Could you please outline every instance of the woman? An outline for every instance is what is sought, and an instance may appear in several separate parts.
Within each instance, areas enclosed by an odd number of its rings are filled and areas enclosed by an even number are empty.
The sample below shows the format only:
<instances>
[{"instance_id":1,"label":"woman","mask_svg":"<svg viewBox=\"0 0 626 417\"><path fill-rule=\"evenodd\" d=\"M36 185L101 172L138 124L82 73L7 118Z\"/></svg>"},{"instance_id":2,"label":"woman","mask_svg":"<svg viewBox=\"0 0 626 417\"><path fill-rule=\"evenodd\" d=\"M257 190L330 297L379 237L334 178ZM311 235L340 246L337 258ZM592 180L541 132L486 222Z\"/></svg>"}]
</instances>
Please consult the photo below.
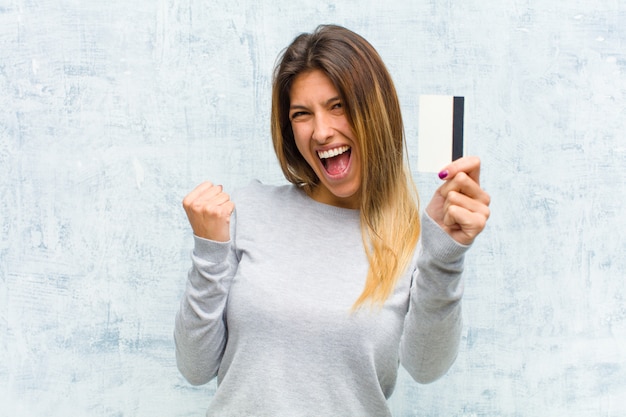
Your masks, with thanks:
<instances>
[{"instance_id":1,"label":"woman","mask_svg":"<svg viewBox=\"0 0 626 417\"><path fill-rule=\"evenodd\" d=\"M279 163L290 185L270 186L254 183L230 196L209 181L200 185L182 201L195 236L192 265L174 330L178 368L191 384L203 384L218 376L218 388L206 414L210 416L390 416L387 400L393 391L400 362L417 382L428 383L446 373L457 355L462 324L461 309L463 256L488 219L490 196L479 187L479 158L462 158L445 167L439 176L444 180L420 219L413 183L405 159L405 143L400 108L393 83L379 55L365 39L343 27L328 25L318 27L314 33L299 35L283 53L275 70L272 101L272 137Z\"/></svg>"}]
</instances>

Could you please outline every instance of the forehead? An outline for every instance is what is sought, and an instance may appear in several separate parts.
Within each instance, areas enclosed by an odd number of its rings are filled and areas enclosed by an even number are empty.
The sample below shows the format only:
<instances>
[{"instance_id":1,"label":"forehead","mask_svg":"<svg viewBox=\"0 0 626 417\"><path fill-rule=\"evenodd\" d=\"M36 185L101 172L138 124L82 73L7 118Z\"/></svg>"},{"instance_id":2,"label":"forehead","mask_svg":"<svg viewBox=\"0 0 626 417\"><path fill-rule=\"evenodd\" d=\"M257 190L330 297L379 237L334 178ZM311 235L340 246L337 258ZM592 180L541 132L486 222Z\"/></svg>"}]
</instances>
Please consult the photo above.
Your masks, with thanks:
<instances>
[{"instance_id":1,"label":"forehead","mask_svg":"<svg viewBox=\"0 0 626 417\"><path fill-rule=\"evenodd\" d=\"M298 101L306 101L318 99L324 99L326 100L333 97L338 97L338 91L329 77L322 71L316 69L299 74L295 77L290 89L289 94L291 102Z\"/></svg>"}]
</instances>

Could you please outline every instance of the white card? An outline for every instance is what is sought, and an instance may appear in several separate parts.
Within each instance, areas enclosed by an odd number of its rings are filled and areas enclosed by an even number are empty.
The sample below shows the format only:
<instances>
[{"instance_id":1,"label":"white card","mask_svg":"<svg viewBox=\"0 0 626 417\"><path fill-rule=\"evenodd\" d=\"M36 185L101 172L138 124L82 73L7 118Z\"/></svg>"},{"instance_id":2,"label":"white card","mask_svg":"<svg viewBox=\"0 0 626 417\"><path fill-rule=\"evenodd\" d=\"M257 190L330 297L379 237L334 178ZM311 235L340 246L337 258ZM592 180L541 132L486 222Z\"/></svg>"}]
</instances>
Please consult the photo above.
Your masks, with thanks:
<instances>
[{"instance_id":1,"label":"white card","mask_svg":"<svg viewBox=\"0 0 626 417\"><path fill-rule=\"evenodd\" d=\"M447 165L463 155L463 141L464 97L439 95L421 95L419 101L418 136L418 171L425 172L438 172Z\"/></svg>"}]
</instances>

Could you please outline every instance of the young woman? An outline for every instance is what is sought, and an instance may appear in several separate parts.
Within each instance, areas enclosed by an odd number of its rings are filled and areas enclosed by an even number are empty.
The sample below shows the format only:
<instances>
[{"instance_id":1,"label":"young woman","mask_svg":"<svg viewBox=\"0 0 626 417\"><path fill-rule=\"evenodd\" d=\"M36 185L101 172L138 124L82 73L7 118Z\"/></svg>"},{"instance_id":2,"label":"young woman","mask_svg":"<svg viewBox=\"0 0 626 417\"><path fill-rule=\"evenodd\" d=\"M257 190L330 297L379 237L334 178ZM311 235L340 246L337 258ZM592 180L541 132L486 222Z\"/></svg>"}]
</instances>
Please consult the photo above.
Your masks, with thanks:
<instances>
[{"instance_id":1,"label":"young woman","mask_svg":"<svg viewBox=\"0 0 626 417\"><path fill-rule=\"evenodd\" d=\"M440 176L444 181L420 218L414 186L406 164L404 132L397 95L391 79L379 55L365 39L343 27L327 25L318 27L314 33L299 35L283 53L274 73L272 104L272 135L276 154L289 185L267 186L256 182L230 196L209 181L198 186L182 201L195 236L191 268L175 326L176 357L180 371L191 384L203 384L218 376L218 387L207 416L390 416L386 400L394 389L399 364L403 365L417 382L428 383L444 375L456 358L460 338L463 256L488 219L490 197L479 185L480 160L474 157L459 159L443 169Z\"/></svg>"}]
</instances>

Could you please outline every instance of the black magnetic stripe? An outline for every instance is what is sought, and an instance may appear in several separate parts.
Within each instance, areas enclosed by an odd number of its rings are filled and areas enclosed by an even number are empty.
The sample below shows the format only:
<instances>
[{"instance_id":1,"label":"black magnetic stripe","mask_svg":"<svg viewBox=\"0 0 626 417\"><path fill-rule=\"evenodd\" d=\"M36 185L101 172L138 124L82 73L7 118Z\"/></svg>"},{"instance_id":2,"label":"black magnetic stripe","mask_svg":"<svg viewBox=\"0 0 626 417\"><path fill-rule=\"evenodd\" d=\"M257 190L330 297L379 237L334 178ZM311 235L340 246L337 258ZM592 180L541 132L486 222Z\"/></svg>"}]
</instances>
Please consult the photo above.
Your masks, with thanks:
<instances>
[{"instance_id":1,"label":"black magnetic stripe","mask_svg":"<svg viewBox=\"0 0 626 417\"><path fill-rule=\"evenodd\" d=\"M453 161L462 157L463 155L463 138L464 116L464 97L457 97L455 96L453 100L453 128L452 159Z\"/></svg>"}]
</instances>

